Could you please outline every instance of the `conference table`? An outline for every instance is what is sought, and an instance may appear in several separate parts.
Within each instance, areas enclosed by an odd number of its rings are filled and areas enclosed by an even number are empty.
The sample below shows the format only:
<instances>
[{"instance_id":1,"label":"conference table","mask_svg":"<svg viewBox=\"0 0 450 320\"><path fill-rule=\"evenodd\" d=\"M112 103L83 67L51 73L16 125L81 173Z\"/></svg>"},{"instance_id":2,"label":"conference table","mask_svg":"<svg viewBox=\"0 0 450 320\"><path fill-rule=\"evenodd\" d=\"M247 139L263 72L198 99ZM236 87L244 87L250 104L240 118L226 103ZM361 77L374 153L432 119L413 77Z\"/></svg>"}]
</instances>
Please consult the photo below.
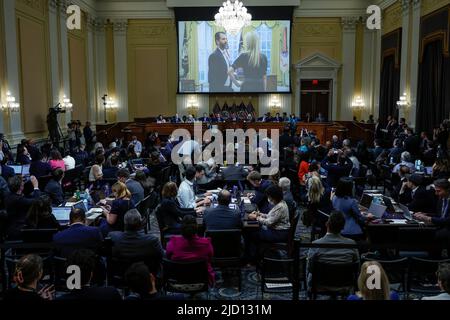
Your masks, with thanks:
<instances>
[{"instance_id":1,"label":"conference table","mask_svg":"<svg viewBox=\"0 0 450 320\"><path fill-rule=\"evenodd\" d=\"M195 135L195 125L200 126L201 129L199 133L202 134L207 130L212 128L222 132L225 138L227 129L232 130L241 129L245 131L253 128L257 132L266 129L268 137L272 137L272 130L277 130L280 135L283 133L283 129L290 123L280 122L250 122L241 121L237 122L229 122L211 123L213 124L199 122L195 123L132 123L121 129L126 141L131 141L131 136L136 136L140 141L144 141L149 133L156 132L161 136L169 136L177 129L186 129L191 135ZM348 129L342 125L333 122L325 123L316 123L298 122L296 132L300 134L304 128L309 132L314 132L319 140L324 143L326 141L332 139L333 135L338 136L341 141L346 138Z\"/></svg>"}]
</instances>

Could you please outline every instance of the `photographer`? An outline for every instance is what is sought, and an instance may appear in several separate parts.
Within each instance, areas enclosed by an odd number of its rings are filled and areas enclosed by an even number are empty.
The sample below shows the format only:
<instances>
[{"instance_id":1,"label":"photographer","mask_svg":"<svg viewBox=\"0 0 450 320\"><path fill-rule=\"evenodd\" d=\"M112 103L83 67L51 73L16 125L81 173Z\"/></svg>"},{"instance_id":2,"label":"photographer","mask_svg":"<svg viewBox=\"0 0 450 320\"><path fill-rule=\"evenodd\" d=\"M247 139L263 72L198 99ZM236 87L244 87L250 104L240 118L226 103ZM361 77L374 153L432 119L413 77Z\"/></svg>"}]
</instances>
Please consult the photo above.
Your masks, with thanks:
<instances>
[{"instance_id":1,"label":"photographer","mask_svg":"<svg viewBox=\"0 0 450 320\"><path fill-rule=\"evenodd\" d=\"M327 184L331 187L336 187L340 178L342 177L349 176L350 173L353 167L352 161L347 157L345 155L342 150L331 149L328 153L327 157L322 161L321 166L324 169L328 171L327 178Z\"/></svg>"},{"instance_id":2,"label":"photographer","mask_svg":"<svg viewBox=\"0 0 450 320\"><path fill-rule=\"evenodd\" d=\"M49 112L47 116L47 125L49 133L50 139L55 145L58 145L61 138L60 130L58 122L57 115L60 113L65 113L66 111L59 107L59 103L56 107L50 108L49 107Z\"/></svg>"}]
</instances>

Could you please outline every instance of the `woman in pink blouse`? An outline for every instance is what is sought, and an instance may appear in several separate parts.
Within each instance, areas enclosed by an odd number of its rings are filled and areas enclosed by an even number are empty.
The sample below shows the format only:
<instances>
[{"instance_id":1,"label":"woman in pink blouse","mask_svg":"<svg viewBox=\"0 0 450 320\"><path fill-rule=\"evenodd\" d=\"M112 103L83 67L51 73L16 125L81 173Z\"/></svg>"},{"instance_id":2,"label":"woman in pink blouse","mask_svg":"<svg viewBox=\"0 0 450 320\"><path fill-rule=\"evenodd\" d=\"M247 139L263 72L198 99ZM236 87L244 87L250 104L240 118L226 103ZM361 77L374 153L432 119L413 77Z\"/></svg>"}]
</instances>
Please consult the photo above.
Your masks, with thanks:
<instances>
[{"instance_id":1,"label":"woman in pink blouse","mask_svg":"<svg viewBox=\"0 0 450 320\"><path fill-rule=\"evenodd\" d=\"M57 150L52 150L50 154L51 161L50 159L49 163L50 165L52 170L59 168L65 171L65 164L59 151Z\"/></svg>"},{"instance_id":2,"label":"woman in pink blouse","mask_svg":"<svg viewBox=\"0 0 450 320\"><path fill-rule=\"evenodd\" d=\"M205 260L208 264L209 280L210 287L215 283L215 274L211 264L211 260L213 256L213 249L210 238L199 237L197 234L197 223L195 218L191 215L186 215L183 219L181 225L181 236L173 236L168 243L166 249L166 255L168 259L176 261L182 260L187 261Z\"/></svg>"}]
</instances>

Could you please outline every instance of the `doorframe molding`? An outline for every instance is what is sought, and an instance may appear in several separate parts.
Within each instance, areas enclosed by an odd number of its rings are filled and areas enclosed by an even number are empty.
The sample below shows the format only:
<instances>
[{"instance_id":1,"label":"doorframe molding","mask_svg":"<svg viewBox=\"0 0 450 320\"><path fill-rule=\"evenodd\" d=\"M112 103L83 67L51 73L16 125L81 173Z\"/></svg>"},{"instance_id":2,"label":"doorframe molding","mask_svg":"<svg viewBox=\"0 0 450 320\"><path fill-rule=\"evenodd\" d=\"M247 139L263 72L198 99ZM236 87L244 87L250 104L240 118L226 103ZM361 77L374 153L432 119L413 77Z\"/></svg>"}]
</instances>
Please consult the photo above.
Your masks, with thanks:
<instances>
[{"instance_id":1,"label":"doorframe molding","mask_svg":"<svg viewBox=\"0 0 450 320\"><path fill-rule=\"evenodd\" d=\"M300 94L301 96L301 80L332 80L330 100L328 113L329 115L329 120L334 118L332 117L336 115L338 98L338 73L342 65L341 63L321 53L316 53L299 61L295 66L297 77L295 91L295 111L301 118Z\"/></svg>"}]
</instances>

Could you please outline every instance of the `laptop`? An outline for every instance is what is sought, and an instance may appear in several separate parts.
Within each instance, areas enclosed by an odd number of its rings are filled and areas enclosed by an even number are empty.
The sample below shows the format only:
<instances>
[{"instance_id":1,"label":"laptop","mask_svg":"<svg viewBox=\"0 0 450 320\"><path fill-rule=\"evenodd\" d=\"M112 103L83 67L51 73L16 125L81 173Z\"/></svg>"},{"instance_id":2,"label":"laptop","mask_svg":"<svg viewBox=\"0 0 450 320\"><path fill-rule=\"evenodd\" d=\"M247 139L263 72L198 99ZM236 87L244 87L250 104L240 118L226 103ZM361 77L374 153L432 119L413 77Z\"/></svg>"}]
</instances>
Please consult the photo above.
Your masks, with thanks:
<instances>
[{"instance_id":1,"label":"laptop","mask_svg":"<svg viewBox=\"0 0 450 320\"><path fill-rule=\"evenodd\" d=\"M22 173L22 166L20 165L10 165L10 167L15 171L13 172L17 175L21 175Z\"/></svg>"},{"instance_id":2,"label":"laptop","mask_svg":"<svg viewBox=\"0 0 450 320\"><path fill-rule=\"evenodd\" d=\"M30 175L30 166L28 163L27 165L23 165L22 168L22 172L20 173L24 176L26 176Z\"/></svg>"},{"instance_id":3,"label":"laptop","mask_svg":"<svg viewBox=\"0 0 450 320\"><path fill-rule=\"evenodd\" d=\"M387 207L383 205L377 204L373 202L372 202L368 210L368 213L372 213L371 214L378 219L381 219L382 217L386 211Z\"/></svg>"},{"instance_id":4,"label":"laptop","mask_svg":"<svg viewBox=\"0 0 450 320\"><path fill-rule=\"evenodd\" d=\"M73 208L76 209L80 209L84 210L85 214L86 213L90 210L89 209L85 203L83 202L85 201L79 201L73 205Z\"/></svg>"},{"instance_id":5,"label":"laptop","mask_svg":"<svg viewBox=\"0 0 450 320\"><path fill-rule=\"evenodd\" d=\"M363 193L360 200L360 206L367 209L368 208L370 207L373 199L373 196L371 194Z\"/></svg>"},{"instance_id":6,"label":"laptop","mask_svg":"<svg viewBox=\"0 0 450 320\"><path fill-rule=\"evenodd\" d=\"M384 204L387 208L387 211L392 214L397 213L402 213L403 211L398 205L393 203L392 201L389 197L383 196L383 200Z\"/></svg>"},{"instance_id":7,"label":"laptop","mask_svg":"<svg viewBox=\"0 0 450 320\"><path fill-rule=\"evenodd\" d=\"M409 222L421 223L420 221L416 220L413 216L413 212L409 210L410 209L406 206L402 204L399 204L399 206L403 213L404 218Z\"/></svg>"},{"instance_id":8,"label":"laptop","mask_svg":"<svg viewBox=\"0 0 450 320\"><path fill-rule=\"evenodd\" d=\"M57 221L61 224L68 224L70 221L70 213L72 209L72 207L52 207L52 213L55 217Z\"/></svg>"}]
</instances>

